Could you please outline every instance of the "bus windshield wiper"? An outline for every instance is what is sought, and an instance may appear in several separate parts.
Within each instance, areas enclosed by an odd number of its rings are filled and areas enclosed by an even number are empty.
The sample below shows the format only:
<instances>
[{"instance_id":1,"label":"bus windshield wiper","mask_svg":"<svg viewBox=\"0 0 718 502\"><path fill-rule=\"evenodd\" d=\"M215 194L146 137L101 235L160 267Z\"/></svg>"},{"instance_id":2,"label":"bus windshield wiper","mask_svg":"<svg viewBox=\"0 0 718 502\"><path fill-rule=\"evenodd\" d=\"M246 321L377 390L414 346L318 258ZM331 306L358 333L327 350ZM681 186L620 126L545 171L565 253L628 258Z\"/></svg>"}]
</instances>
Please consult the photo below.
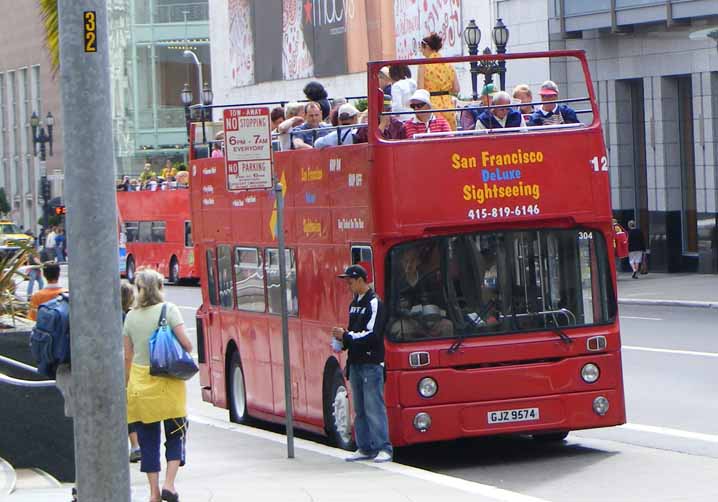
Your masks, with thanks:
<instances>
[{"instance_id":1,"label":"bus windshield wiper","mask_svg":"<svg viewBox=\"0 0 718 502\"><path fill-rule=\"evenodd\" d=\"M564 331L557 327L554 327L550 330L561 338L562 342L568 345L572 344L575 341L567 335L566 335Z\"/></svg>"}]
</instances>

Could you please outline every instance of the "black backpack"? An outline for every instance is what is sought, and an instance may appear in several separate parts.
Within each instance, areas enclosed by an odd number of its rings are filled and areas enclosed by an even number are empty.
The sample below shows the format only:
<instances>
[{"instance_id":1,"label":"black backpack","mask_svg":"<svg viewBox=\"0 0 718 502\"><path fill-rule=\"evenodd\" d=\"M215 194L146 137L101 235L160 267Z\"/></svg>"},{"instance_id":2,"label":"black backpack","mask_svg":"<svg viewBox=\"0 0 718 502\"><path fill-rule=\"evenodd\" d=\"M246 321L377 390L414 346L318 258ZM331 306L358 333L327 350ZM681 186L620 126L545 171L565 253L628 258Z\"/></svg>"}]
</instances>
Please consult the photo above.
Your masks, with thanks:
<instances>
[{"instance_id":1,"label":"black backpack","mask_svg":"<svg viewBox=\"0 0 718 502\"><path fill-rule=\"evenodd\" d=\"M70 364L70 335L69 322L70 302L68 293L62 293L54 299L40 305L38 309L37 322L31 333L30 340L30 346L31 352L37 363L39 373L50 378L55 378L57 369L60 364Z\"/></svg>"}]
</instances>

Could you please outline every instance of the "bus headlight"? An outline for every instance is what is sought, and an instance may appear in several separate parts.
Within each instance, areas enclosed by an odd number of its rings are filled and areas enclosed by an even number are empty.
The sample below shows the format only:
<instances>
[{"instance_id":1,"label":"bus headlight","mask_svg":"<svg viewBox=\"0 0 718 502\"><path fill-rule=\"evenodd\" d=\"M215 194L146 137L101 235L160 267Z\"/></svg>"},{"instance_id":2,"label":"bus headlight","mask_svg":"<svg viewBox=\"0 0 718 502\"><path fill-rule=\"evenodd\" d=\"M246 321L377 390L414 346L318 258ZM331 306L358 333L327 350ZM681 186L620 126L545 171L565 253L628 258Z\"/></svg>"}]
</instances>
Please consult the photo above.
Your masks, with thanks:
<instances>
[{"instance_id":1,"label":"bus headlight","mask_svg":"<svg viewBox=\"0 0 718 502\"><path fill-rule=\"evenodd\" d=\"M609 403L608 399L602 396L594 398L593 405L593 409L596 414L603 416L608 412L609 408Z\"/></svg>"},{"instance_id":2,"label":"bus headlight","mask_svg":"<svg viewBox=\"0 0 718 502\"><path fill-rule=\"evenodd\" d=\"M413 421L414 428L421 432L426 432L431 426L432 422L431 418L429 414L425 412L419 412L415 417Z\"/></svg>"},{"instance_id":3,"label":"bus headlight","mask_svg":"<svg viewBox=\"0 0 718 502\"><path fill-rule=\"evenodd\" d=\"M599 379L600 371L597 365L593 363L587 363L582 367L581 372L581 376L584 381L585 382L590 384L595 382Z\"/></svg>"},{"instance_id":4,"label":"bus headlight","mask_svg":"<svg viewBox=\"0 0 718 502\"><path fill-rule=\"evenodd\" d=\"M418 386L418 391L421 396L425 398L430 398L434 396L437 392L438 388L437 382L433 378L429 377L425 377L420 380Z\"/></svg>"}]
</instances>

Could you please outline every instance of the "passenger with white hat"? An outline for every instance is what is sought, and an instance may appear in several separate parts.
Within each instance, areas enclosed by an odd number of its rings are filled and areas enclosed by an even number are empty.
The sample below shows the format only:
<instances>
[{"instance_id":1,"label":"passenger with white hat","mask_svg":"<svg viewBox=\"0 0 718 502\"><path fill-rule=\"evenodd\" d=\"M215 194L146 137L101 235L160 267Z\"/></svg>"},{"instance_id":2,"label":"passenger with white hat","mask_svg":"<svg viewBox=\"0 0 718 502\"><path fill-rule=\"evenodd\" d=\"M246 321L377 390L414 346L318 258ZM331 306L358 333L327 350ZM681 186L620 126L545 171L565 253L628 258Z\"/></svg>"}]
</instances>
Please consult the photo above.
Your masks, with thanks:
<instances>
[{"instance_id":1,"label":"passenger with white hat","mask_svg":"<svg viewBox=\"0 0 718 502\"><path fill-rule=\"evenodd\" d=\"M415 134L434 132L451 132L451 128L447 120L441 115L432 113L431 98L429 91L422 89L417 89L410 98L409 105L416 113L413 118L404 122L404 128L407 139L412 139Z\"/></svg>"},{"instance_id":2,"label":"passenger with white hat","mask_svg":"<svg viewBox=\"0 0 718 502\"><path fill-rule=\"evenodd\" d=\"M354 144L354 136L357 130L356 127L341 127L316 140L314 146L320 149L330 146L347 145ZM349 103L345 103L339 108L337 113L340 126L349 126L356 125L358 121L359 111L355 106Z\"/></svg>"}]
</instances>

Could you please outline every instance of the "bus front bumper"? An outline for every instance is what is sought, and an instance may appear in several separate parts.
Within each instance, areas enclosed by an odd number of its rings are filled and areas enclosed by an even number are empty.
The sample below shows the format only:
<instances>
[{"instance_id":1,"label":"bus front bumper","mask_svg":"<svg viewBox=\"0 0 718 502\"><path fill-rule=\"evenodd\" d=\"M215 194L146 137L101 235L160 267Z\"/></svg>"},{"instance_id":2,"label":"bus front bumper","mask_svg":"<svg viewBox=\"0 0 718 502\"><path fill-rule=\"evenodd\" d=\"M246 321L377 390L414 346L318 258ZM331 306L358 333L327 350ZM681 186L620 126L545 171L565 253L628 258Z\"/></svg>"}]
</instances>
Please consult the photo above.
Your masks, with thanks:
<instances>
[{"instance_id":1,"label":"bus front bumper","mask_svg":"<svg viewBox=\"0 0 718 502\"><path fill-rule=\"evenodd\" d=\"M448 440L467 437L508 434L532 434L614 426L625 423L625 409L622 391L605 389L595 391L571 393L546 396L475 403L465 403L403 408L391 408L387 410L392 426L392 440L396 446L425 442ZM430 424L427 428L427 416Z\"/></svg>"}]
</instances>

